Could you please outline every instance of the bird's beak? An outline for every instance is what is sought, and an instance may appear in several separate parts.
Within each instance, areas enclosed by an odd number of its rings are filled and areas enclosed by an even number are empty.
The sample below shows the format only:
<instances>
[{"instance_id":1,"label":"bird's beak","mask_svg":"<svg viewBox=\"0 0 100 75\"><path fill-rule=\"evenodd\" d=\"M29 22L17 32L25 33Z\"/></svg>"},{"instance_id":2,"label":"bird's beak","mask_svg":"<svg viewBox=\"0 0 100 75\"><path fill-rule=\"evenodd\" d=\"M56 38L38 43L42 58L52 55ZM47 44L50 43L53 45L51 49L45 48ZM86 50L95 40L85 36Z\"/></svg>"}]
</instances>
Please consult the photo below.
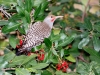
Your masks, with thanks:
<instances>
[{"instance_id":1,"label":"bird's beak","mask_svg":"<svg viewBox=\"0 0 100 75\"><path fill-rule=\"evenodd\" d=\"M56 16L55 18L57 19L58 18L63 18L63 16Z\"/></svg>"}]
</instances>

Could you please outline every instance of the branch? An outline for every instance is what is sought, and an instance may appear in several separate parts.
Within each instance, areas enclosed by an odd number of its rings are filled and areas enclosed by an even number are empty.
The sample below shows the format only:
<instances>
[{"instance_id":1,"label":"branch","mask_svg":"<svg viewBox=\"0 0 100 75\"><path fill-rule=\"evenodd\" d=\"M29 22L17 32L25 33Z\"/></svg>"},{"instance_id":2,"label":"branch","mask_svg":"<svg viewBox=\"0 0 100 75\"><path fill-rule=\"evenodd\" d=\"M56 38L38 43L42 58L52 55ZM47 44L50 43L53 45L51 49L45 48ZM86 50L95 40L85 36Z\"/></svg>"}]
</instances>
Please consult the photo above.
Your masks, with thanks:
<instances>
[{"instance_id":1,"label":"branch","mask_svg":"<svg viewBox=\"0 0 100 75\"><path fill-rule=\"evenodd\" d=\"M87 8L89 4L90 0L88 0L87 5L86 5L84 10L83 12L82 19L82 23L84 20Z\"/></svg>"},{"instance_id":2,"label":"branch","mask_svg":"<svg viewBox=\"0 0 100 75\"><path fill-rule=\"evenodd\" d=\"M5 72L7 70L15 70L15 68L6 68L1 70Z\"/></svg>"},{"instance_id":3,"label":"branch","mask_svg":"<svg viewBox=\"0 0 100 75\"><path fill-rule=\"evenodd\" d=\"M0 10L8 19L12 16L10 14L3 9L3 7L0 7Z\"/></svg>"}]
</instances>

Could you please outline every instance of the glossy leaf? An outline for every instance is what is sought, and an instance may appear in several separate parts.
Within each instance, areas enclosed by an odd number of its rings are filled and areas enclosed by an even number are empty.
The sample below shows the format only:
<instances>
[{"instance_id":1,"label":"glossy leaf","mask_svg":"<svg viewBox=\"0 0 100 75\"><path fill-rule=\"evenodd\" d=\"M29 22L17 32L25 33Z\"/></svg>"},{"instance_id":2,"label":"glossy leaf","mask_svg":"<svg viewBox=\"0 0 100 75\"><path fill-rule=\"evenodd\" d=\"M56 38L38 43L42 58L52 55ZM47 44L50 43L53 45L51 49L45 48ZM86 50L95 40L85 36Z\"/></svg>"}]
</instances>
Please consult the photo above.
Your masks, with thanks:
<instances>
[{"instance_id":1,"label":"glossy leaf","mask_svg":"<svg viewBox=\"0 0 100 75\"><path fill-rule=\"evenodd\" d=\"M35 11L34 15L34 19L36 19L36 18L39 14L41 10L41 3L40 5Z\"/></svg>"},{"instance_id":2,"label":"glossy leaf","mask_svg":"<svg viewBox=\"0 0 100 75\"><path fill-rule=\"evenodd\" d=\"M38 69L41 69L46 68L49 64L44 63L40 63L36 65L32 68Z\"/></svg>"},{"instance_id":3,"label":"glossy leaf","mask_svg":"<svg viewBox=\"0 0 100 75\"><path fill-rule=\"evenodd\" d=\"M70 36L61 43L57 46L64 46L69 44L74 40L77 35L75 34L74 34Z\"/></svg>"},{"instance_id":4,"label":"glossy leaf","mask_svg":"<svg viewBox=\"0 0 100 75\"><path fill-rule=\"evenodd\" d=\"M9 24L9 21L5 20L1 20L0 22L0 26L7 25Z\"/></svg>"},{"instance_id":5,"label":"glossy leaf","mask_svg":"<svg viewBox=\"0 0 100 75\"><path fill-rule=\"evenodd\" d=\"M37 7L44 2L46 2L46 0L34 0L34 2L33 2L35 7Z\"/></svg>"},{"instance_id":6,"label":"glossy leaf","mask_svg":"<svg viewBox=\"0 0 100 75\"><path fill-rule=\"evenodd\" d=\"M92 39L93 41L94 48L96 51L100 51L100 39L94 35Z\"/></svg>"},{"instance_id":7,"label":"glossy leaf","mask_svg":"<svg viewBox=\"0 0 100 75\"><path fill-rule=\"evenodd\" d=\"M87 38L83 38L78 45L78 48L81 49L89 43L89 37L85 37Z\"/></svg>"},{"instance_id":8,"label":"glossy leaf","mask_svg":"<svg viewBox=\"0 0 100 75\"><path fill-rule=\"evenodd\" d=\"M58 55L55 49L52 49L52 53L57 56L58 56Z\"/></svg>"},{"instance_id":9,"label":"glossy leaf","mask_svg":"<svg viewBox=\"0 0 100 75\"><path fill-rule=\"evenodd\" d=\"M76 59L71 55L70 55L66 57L67 60L72 62L76 62Z\"/></svg>"},{"instance_id":10,"label":"glossy leaf","mask_svg":"<svg viewBox=\"0 0 100 75\"><path fill-rule=\"evenodd\" d=\"M31 21L30 17L30 14L26 11L25 12L25 16L27 23L31 24L30 23Z\"/></svg>"},{"instance_id":11,"label":"glossy leaf","mask_svg":"<svg viewBox=\"0 0 100 75\"><path fill-rule=\"evenodd\" d=\"M7 25L2 28L2 32L4 33L8 33L17 29L17 27L21 25L21 23L16 23L10 22L9 25Z\"/></svg>"},{"instance_id":12,"label":"glossy leaf","mask_svg":"<svg viewBox=\"0 0 100 75\"><path fill-rule=\"evenodd\" d=\"M16 75L31 75L27 69L21 68L16 68L16 72L15 70Z\"/></svg>"},{"instance_id":13,"label":"glossy leaf","mask_svg":"<svg viewBox=\"0 0 100 75\"><path fill-rule=\"evenodd\" d=\"M47 38L45 38L44 41L45 45L49 48L51 48L52 44L52 42Z\"/></svg>"},{"instance_id":14,"label":"glossy leaf","mask_svg":"<svg viewBox=\"0 0 100 75\"><path fill-rule=\"evenodd\" d=\"M23 7L17 6L16 9L17 11L22 17L26 15L25 14L24 9L21 8Z\"/></svg>"},{"instance_id":15,"label":"glossy leaf","mask_svg":"<svg viewBox=\"0 0 100 75\"><path fill-rule=\"evenodd\" d=\"M92 49L88 47L84 47L83 49L88 53L93 56L95 56L95 57L100 59L100 56L98 52L93 49Z\"/></svg>"},{"instance_id":16,"label":"glossy leaf","mask_svg":"<svg viewBox=\"0 0 100 75\"><path fill-rule=\"evenodd\" d=\"M89 30L90 32L92 29L92 23L91 23L89 18L86 18L84 19L85 25L84 24L85 28Z\"/></svg>"},{"instance_id":17,"label":"glossy leaf","mask_svg":"<svg viewBox=\"0 0 100 75\"><path fill-rule=\"evenodd\" d=\"M25 0L25 9L29 12L31 12L32 8L32 0Z\"/></svg>"},{"instance_id":18,"label":"glossy leaf","mask_svg":"<svg viewBox=\"0 0 100 75\"><path fill-rule=\"evenodd\" d=\"M14 48L16 48L17 43L18 41L15 36L10 36L9 40L9 44Z\"/></svg>"},{"instance_id":19,"label":"glossy leaf","mask_svg":"<svg viewBox=\"0 0 100 75\"><path fill-rule=\"evenodd\" d=\"M8 61L8 62L12 60L15 56L16 55L12 52L8 52L10 53L5 54L3 59L5 60L3 61Z\"/></svg>"}]
</instances>

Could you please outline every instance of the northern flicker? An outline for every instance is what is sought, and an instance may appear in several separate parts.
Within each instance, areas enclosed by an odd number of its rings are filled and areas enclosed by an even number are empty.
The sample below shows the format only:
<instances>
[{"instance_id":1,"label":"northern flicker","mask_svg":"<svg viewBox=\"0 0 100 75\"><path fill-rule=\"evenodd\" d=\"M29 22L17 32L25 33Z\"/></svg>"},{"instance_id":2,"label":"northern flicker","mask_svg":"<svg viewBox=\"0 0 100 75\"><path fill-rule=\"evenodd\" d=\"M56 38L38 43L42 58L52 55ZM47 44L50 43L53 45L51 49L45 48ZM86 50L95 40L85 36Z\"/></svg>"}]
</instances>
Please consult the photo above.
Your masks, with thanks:
<instances>
[{"instance_id":1,"label":"northern flicker","mask_svg":"<svg viewBox=\"0 0 100 75\"><path fill-rule=\"evenodd\" d=\"M41 44L44 40L44 39L49 37L51 32L51 30L53 26L54 21L58 18L64 17L62 16L58 16L50 15L46 17L43 21L44 22L41 22L39 21L30 26L30 27L23 41L23 45L17 50L16 55L21 55L23 52L28 51L29 51L34 47Z\"/></svg>"}]
</instances>

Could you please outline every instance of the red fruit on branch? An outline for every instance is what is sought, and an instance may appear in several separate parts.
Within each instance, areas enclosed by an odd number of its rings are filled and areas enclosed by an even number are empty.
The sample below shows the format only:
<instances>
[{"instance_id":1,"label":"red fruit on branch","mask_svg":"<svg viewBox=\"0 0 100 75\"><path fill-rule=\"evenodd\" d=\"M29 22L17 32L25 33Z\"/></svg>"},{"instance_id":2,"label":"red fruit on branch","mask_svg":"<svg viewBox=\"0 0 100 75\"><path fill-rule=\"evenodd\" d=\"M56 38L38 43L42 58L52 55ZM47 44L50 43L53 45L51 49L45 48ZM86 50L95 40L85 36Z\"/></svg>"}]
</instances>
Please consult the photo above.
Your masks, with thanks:
<instances>
[{"instance_id":1,"label":"red fruit on branch","mask_svg":"<svg viewBox=\"0 0 100 75\"><path fill-rule=\"evenodd\" d=\"M61 70L62 69L62 65L61 64L57 64L56 67L57 70Z\"/></svg>"},{"instance_id":2,"label":"red fruit on branch","mask_svg":"<svg viewBox=\"0 0 100 75\"><path fill-rule=\"evenodd\" d=\"M23 40L20 40L20 44L22 47L23 41Z\"/></svg>"},{"instance_id":3,"label":"red fruit on branch","mask_svg":"<svg viewBox=\"0 0 100 75\"><path fill-rule=\"evenodd\" d=\"M38 58L39 62L40 61L44 60L45 54L39 54L37 58Z\"/></svg>"}]
</instances>

